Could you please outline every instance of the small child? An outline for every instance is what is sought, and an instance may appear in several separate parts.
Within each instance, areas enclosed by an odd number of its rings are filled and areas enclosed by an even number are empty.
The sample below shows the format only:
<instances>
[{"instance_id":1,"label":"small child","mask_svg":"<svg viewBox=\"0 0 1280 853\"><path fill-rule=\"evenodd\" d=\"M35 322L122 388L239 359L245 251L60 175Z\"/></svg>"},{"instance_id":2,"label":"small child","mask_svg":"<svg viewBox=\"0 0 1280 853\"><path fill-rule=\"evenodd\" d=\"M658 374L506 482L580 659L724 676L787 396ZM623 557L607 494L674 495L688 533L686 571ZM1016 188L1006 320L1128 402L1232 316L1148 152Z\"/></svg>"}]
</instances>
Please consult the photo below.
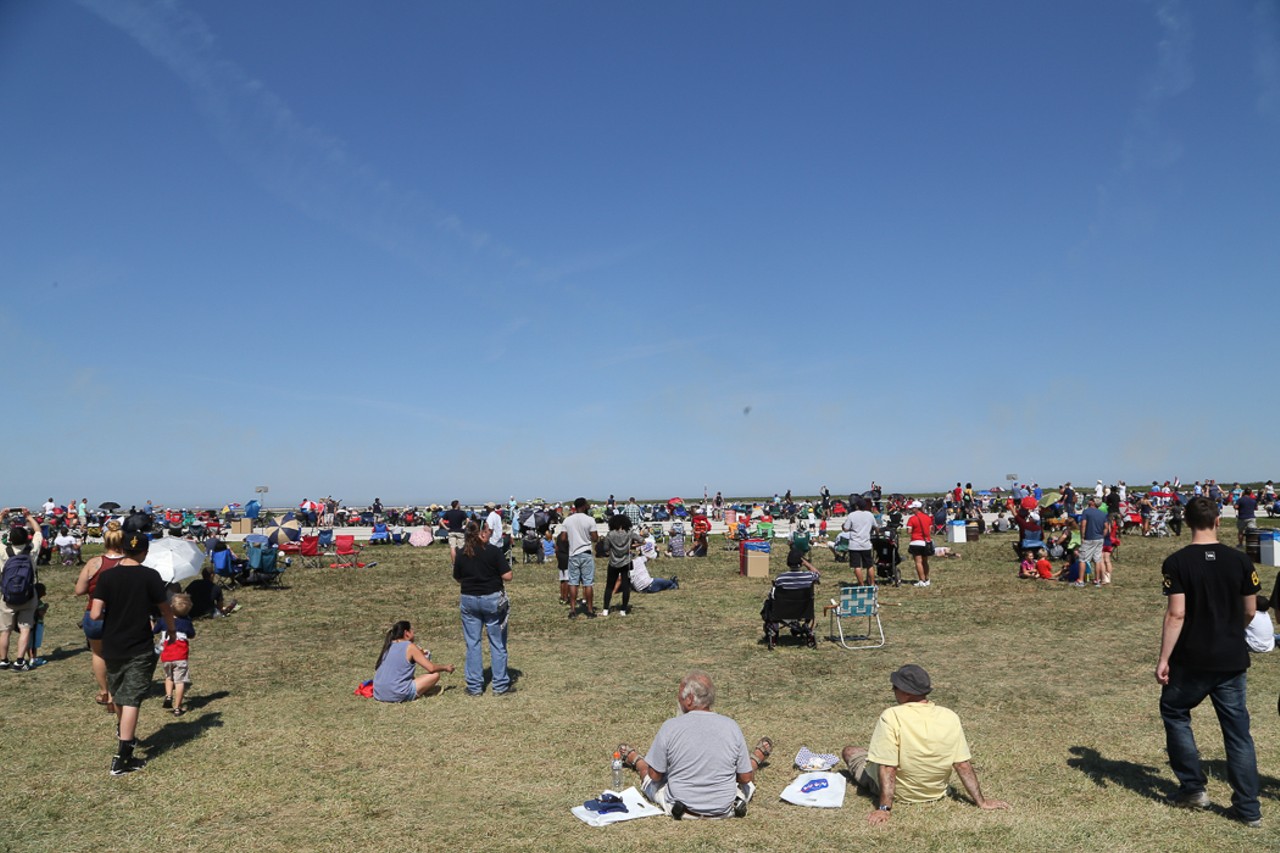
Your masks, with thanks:
<instances>
[{"instance_id":1,"label":"small child","mask_svg":"<svg viewBox=\"0 0 1280 853\"><path fill-rule=\"evenodd\" d=\"M553 535L549 527L544 531L541 542L543 561L554 559L556 555L556 549Z\"/></svg>"},{"instance_id":2,"label":"small child","mask_svg":"<svg viewBox=\"0 0 1280 853\"><path fill-rule=\"evenodd\" d=\"M1035 562L1032 558L1032 552L1028 550L1023 553L1018 572L1018 578L1023 579L1034 578L1038 577Z\"/></svg>"},{"instance_id":3,"label":"small child","mask_svg":"<svg viewBox=\"0 0 1280 853\"><path fill-rule=\"evenodd\" d=\"M1268 613L1270 602L1267 596L1260 594L1256 596L1257 607L1255 615L1245 631L1246 641L1251 651L1257 653L1265 653L1273 651L1275 647L1275 628Z\"/></svg>"},{"instance_id":4,"label":"small child","mask_svg":"<svg viewBox=\"0 0 1280 853\"><path fill-rule=\"evenodd\" d=\"M185 593L176 593L170 600L175 619L176 637L169 638L162 622L156 623L155 632L160 634L162 647L160 660L163 666L165 697L162 708L171 709L174 717L181 717L187 710L182 704L186 689L191 682L189 674L189 640L195 637L195 628L189 617L192 607L192 598Z\"/></svg>"},{"instance_id":5,"label":"small child","mask_svg":"<svg viewBox=\"0 0 1280 853\"><path fill-rule=\"evenodd\" d=\"M1053 580L1053 569L1052 564L1048 558L1046 550L1042 548L1037 551L1037 560L1035 566L1038 579Z\"/></svg>"},{"instance_id":6,"label":"small child","mask_svg":"<svg viewBox=\"0 0 1280 853\"><path fill-rule=\"evenodd\" d=\"M559 577L560 593L560 604L571 604L570 597L570 588L568 571L569 549L567 532L561 531L555 538L555 552Z\"/></svg>"},{"instance_id":7,"label":"small child","mask_svg":"<svg viewBox=\"0 0 1280 853\"><path fill-rule=\"evenodd\" d=\"M32 629L26 654L27 668L34 668L45 664L46 660L40 657L38 653L43 641L45 618L48 608L46 600L46 586L42 583L34 583L33 588L36 597L39 602L35 611Z\"/></svg>"},{"instance_id":8,"label":"small child","mask_svg":"<svg viewBox=\"0 0 1280 853\"><path fill-rule=\"evenodd\" d=\"M1069 583L1075 586L1080 587L1084 586L1083 573L1083 568L1078 557L1078 550L1074 548L1067 551L1067 555L1068 563L1064 567L1058 576L1058 580Z\"/></svg>"}]
</instances>

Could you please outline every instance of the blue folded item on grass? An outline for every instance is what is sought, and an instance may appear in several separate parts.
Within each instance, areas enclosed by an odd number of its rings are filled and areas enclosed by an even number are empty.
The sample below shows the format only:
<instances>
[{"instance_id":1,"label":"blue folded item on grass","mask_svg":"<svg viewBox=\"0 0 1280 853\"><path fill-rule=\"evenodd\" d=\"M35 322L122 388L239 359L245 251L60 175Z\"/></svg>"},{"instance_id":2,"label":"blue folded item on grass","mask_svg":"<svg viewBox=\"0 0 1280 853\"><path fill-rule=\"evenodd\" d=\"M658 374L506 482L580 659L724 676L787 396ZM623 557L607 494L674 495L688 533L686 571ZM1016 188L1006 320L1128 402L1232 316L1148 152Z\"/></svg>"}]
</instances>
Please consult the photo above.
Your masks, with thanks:
<instances>
[{"instance_id":1,"label":"blue folded item on grass","mask_svg":"<svg viewBox=\"0 0 1280 853\"><path fill-rule=\"evenodd\" d=\"M614 794L608 793L602 793L601 798L585 801L583 805L587 810L603 814L617 812L626 813L628 810L621 798Z\"/></svg>"}]
</instances>

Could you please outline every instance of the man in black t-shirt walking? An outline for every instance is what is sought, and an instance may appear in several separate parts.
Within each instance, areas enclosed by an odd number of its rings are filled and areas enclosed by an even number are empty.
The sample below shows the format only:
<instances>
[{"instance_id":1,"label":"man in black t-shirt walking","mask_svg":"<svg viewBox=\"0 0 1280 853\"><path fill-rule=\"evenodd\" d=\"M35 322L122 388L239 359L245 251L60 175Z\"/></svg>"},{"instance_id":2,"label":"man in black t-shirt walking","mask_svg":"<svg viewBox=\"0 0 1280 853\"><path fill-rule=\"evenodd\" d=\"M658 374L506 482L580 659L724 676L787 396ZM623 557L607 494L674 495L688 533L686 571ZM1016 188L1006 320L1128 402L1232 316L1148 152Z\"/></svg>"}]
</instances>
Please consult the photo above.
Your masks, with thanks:
<instances>
[{"instance_id":1,"label":"man in black t-shirt walking","mask_svg":"<svg viewBox=\"0 0 1280 853\"><path fill-rule=\"evenodd\" d=\"M1256 612L1256 595L1260 587L1256 570L1245 554L1218 541L1219 511L1213 499L1195 496L1186 506L1185 519L1192 531L1192 543L1169 556L1163 563L1163 590L1167 600L1156 679L1163 686L1160 701L1170 763L1181 787L1169 800L1175 806L1203 809L1211 805L1205 790L1206 780L1190 724L1190 712L1207 697L1212 701L1222 729L1233 801L1227 815L1252 827L1260 827L1259 779L1246 699L1246 672L1250 662L1244 631Z\"/></svg>"},{"instance_id":2,"label":"man in black t-shirt walking","mask_svg":"<svg viewBox=\"0 0 1280 853\"><path fill-rule=\"evenodd\" d=\"M90 619L103 619L102 656L106 660L108 688L117 710L119 747L111 763L110 775L118 776L144 769L146 762L134 757L136 727L142 700L151 692L153 675L158 659L155 651L151 618L154 611L160 613L170 638L177 636L173 613L167 600L164 582L156 571L140 564L150 550L147 535L136 528L125 532L123 547L124 557L111 571L101 573L94 591L90 612Z\"/></svg>"}]
</instances>

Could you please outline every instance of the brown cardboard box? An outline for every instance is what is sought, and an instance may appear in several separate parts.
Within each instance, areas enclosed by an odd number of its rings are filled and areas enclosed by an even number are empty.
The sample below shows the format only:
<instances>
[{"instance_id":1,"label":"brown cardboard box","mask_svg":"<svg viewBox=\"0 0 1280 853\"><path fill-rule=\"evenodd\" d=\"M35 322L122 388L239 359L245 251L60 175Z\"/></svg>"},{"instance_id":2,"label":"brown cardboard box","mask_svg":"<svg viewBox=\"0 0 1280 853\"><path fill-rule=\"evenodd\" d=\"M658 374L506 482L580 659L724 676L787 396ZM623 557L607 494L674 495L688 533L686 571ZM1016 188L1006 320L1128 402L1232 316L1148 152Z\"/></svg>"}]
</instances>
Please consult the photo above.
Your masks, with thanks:
<instances>
[{"instance_id":1,"label":"brown cardboard box","mask_svg":"<svg viewBox=\"0 0 1280 853\"><path fill-rule=\"evenodd\" d=\"M747 551L744 556L746 569L745 573L747 577L765 578L769 578L769 554L767 553L752 551Z\"/></svg>"},{"instance_id":2,"label":"brown cardboard box","mask_svg":"<svg viewBox=\"0 0 1280 853\"><path fill-rule=\"evenodd\" d=\"M249 534L253 532L253 520L246 518L239 518L232 521L231 532L234 534Z\"/></svg>"}]
</instances>

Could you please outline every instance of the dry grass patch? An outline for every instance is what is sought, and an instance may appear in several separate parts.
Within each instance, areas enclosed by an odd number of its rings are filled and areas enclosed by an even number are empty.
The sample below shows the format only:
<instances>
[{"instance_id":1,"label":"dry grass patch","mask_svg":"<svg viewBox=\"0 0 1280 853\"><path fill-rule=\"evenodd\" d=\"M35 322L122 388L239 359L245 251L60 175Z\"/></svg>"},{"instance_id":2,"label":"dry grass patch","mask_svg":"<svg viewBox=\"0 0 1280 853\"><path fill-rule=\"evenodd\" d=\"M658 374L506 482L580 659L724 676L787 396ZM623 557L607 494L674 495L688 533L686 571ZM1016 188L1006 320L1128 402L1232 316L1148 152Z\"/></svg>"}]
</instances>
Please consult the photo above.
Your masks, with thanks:
<instances>
[{"instance_id":1,"label":"dry grass patch","mask_svg":"<svg viewBox=\"0 0 1280 853\"><path fill-rule=\"evenodd\" d=\"M52 663L26 675L0 675L1 759L11 781L0 817L0 839L15 849L71 851L97 849L372 850L404 845L463 850L781 850L803 846L951 850L1194 850L1257 847L1263 837L1215 815L1174 811L1156 802L1175 785L1165 762L1153 670L1162 607L1157 567L1179 540L1126 540L1112 587L1104 590L1016 580L1006 535L960 546L964 559L937 562L933 589L884 589L886 648L850 653L824 641L817 651L788 646L769 654L760 644L759 608L766 584L737 576L735 555L716 549L708 560L658 561L654 575L680 574L681 590L633 597L636 612L625 618L567 620L551 566L517 564L512 585L511 666L520 673L517 696L465 698L457 594L444 549L381 548L365 552L380 564L366 570L290 569L287 590L237 592L246 609L229 619L203 622L193 645L191 711L179 720L162 713L158 701L144 705L139 733L153 762L143 774L113 780L105 772L114 743L112 720L95 705L70 568L45 570L51 605L45 651ZM892 700L887 674L905 661L920 663L934 675L936 699L962 715L984 790L1014 804L1010 813L982 813L961 800L899 809L885 832L864 826L870 803L850 794L842 811L805 810L781 803L776 796L791 778L790 759L802 744L823 752L868 739L875 717ZM768 733L778 746L747 820L678 823L661 818L592 830L567 811L608 784L608 755L620 739L645 747L662 721L673 712L676 680L694 665L712 672L719 691L717 709L738 719L750 740ZM397 618L410 618L437 661L460 665L441 695L400 707L353 697L356 683L370 677L384 627ZM1280 820L1276 657L1261 656L1250 674L1250 699L1263 779L1265 820ZM1228 802L1221 741L1211 709L1195 714L1215 801ZM819 553L826 598L848 574Z\"/></svg>"}]
</instances>

